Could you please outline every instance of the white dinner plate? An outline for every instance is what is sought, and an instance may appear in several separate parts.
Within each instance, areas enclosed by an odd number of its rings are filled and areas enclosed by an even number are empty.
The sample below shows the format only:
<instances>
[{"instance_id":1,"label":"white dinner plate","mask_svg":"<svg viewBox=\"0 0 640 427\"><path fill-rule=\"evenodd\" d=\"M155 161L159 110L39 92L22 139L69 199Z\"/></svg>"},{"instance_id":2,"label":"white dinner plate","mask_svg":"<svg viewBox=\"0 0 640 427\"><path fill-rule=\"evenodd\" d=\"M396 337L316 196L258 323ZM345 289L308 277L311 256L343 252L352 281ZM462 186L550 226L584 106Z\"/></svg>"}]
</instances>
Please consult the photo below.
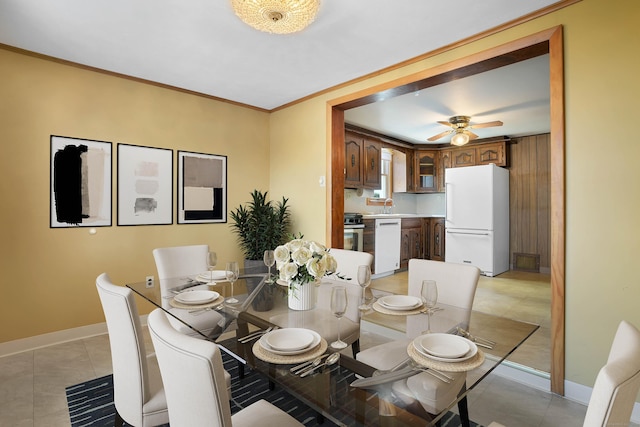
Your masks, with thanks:
<instances>
[{"instance_id":1,"label":"white dinner plate","mask_svg":"<svg viewBox=\"0 0 640 427\"><path fill-rule=\"evenodd\" d=\"M269 333L265 334L265 342L273 349L281 351L294 351L304 349L309 347L313 341L314 337L309 330L301 328L285 328L281 329L278 329Z\"/></svg>"},{"instance_id":2,"label":"white dinner plate","mask_svg":"<svg viewBox=\"0 0 640 427\"><path fill-rule=\"evenodd\" d=\"M448 335L452 337L460 338L462 340L466 341L468 349L466 353L459 357L440 357L430 353L424 348L422 344L422 340L428 335L437 335L435 334L428 334L417 337L413 342L413 347L421 354L426 357L434 360L444 362L455 363L465 361L475 356L478 350L476 344L471 341L464 338L456 335L446 334L437 334L440 335Z\"/></svg>"},{"instance_id":3,"label":"white dinner plate","mask_svg":"<svg viewBox=\"0 0 640 427\"><path fill-rule=\"evenodd\" d=\"M217 292L208 290L189 290L181 293L175 296L175 300L180 303L185 304L193 304L191 305L205 304L216 300L221 295Z\"/></svg>"},{"instance_id":4,"label":"white dinner plate","mask_svg":"<svg viewBox=\"0 0 640 427\"><path fill-rule=\"evenodd\" d=\"M262 348L274 354L281 355L296 355L310 350L316 347L321 342L321 338L319 334L314 331L304 329L313 335L313 340L309 346L301 349L288 351L274 349L266 342L266 338L268 334L263 335L258 342Z\"/></svg>"},{"instance_id":5,"label":"white dinner plate","mask_svg":"<svg viewBox=\"0 0 640 427\"><path fill-rule=\"evenodd\" d=\"M410 310L415 309L422 305L422 299L413 296L403 295L389 295L379 298L377 302L383 307L392 310Z\"/></svg>"},{"instance_id":6,"label":"white dinner plate","mask_svg":"<svg viewBox=\"0 0 640 427\"><path fill-rule=\"evenodd\" d=\"M226 270L212 270L214 271L209 271L198 274L195 278L197 281L205 283L212 281L217 281L226 280Z\"/></svg>"}]
</instances>

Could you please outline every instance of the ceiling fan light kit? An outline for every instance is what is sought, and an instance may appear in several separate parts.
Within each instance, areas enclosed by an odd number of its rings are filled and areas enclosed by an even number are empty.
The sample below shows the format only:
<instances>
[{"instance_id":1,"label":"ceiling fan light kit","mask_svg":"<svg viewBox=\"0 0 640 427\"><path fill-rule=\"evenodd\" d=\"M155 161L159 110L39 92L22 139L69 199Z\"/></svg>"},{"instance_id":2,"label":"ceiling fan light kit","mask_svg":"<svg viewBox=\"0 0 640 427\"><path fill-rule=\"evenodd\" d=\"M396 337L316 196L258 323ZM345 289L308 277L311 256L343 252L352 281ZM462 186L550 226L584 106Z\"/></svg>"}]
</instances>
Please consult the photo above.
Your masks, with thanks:
<instances>
[{"instance_id":1,"label":"ceiling fan light kit","mask_svg":"<svg viewBox=\"0 0 640 427\"><path fill-rule=\"evenodd\" d=\"M244 22L255 29L266 32L278 34L287 34L301 31L314 21L320 5L320 0L231 0L232 7L237 16Z\"/></svg>"},{"instance_id":2,"label":"ceiling fan light kit","mask_svg":"<svg viewBox=\"0 0 640 427\"><path fill-rule=\"evenodd\" d=\"M452 145L459 146L465 145L469 142L470 138L464 131L457 131L450 141Z\"/></svg>"}]
</instances>

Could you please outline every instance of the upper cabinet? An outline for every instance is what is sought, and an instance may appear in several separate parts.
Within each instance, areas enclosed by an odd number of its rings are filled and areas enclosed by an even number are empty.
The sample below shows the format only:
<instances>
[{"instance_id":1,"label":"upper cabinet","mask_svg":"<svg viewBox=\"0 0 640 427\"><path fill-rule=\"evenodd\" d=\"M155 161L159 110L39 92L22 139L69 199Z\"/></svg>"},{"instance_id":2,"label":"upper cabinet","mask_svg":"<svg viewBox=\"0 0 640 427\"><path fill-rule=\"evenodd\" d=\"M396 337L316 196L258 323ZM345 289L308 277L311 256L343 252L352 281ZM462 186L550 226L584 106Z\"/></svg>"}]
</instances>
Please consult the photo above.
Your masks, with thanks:
<instances>
[{"instance_id":1,"label":"upper cabinet","mask_svg":"<svg viewBox=\"0 0 640 427\"><path fill-rule=\"evenodd\" d=\"M381 187L381 162L382 144L377 141L365 139L364 144L364 163L363 167L364 179L363 188L378 189Z\"/></svg>"},{"instance_id":2,"label":"upper cabinet","mask_svg":"<svg viewBox=\"0 0 640 427\"><path fill-rule=\"evenodd\" d=\"M438 151L432 150L415 150L414 155L414 171L415 175L414 184L414 191L422 193L432 192L436 192L438 186L437 175Z\"/></svg>"},{"instance_id":3,"label":"upper cabinet","mask_svg":"<svg viewBox=\"0 0 640 427\"><path fill-rule=\"evenodd\" d=\"M381 156L382 144L378 141L369 138L363 135L346 130L345 135L345 188L363 188L376 189L380 188L381 181L380 174Z\"/></svg>"},{"instance_id":4,"label":"upper cabinet","mask_svg":"<svg viewBox=\"0 0 640 427\"><path fill-rule=\"evenodd\" d=\"M492 163L504 167L508 166L507 157L507 144L504 140L499 142L482 144L475 146L468 146L452 149L453 154L451 167L460 167L480 165L484 165Z\"/></svg>"}]
</instances>

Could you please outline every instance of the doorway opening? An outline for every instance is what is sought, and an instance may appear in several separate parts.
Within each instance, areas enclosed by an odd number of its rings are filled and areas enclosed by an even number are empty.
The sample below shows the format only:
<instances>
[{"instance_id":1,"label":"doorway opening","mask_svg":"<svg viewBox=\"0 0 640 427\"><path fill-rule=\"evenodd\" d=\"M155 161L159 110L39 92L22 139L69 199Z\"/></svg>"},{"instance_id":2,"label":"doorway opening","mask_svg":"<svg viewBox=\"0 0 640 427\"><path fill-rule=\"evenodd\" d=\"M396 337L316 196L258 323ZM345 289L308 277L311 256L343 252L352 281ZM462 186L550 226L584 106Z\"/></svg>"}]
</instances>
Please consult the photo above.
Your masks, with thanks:
<instances>
[{"instance_id":1,"label":"doorway opening","mask_svg":"<svg viewBox=\"0 0 640 427\"><path fill-rule=\"evenodd\" d=\"M433 86L441 83L476 74L527 59L546 54L550 56L551 126L550 137L551 171L551 347L550 355L551 361L550 375L552 392L564 395L564 305L565 217L564 194L564 100L562 27L556 27L532 35L404 78L371 88L369 90L330 101L331 168L330 199L327 207L328 212L331 246L340 247L343 236L345 154L344 149L344 110Z\"/></svg>"}]
</instances>

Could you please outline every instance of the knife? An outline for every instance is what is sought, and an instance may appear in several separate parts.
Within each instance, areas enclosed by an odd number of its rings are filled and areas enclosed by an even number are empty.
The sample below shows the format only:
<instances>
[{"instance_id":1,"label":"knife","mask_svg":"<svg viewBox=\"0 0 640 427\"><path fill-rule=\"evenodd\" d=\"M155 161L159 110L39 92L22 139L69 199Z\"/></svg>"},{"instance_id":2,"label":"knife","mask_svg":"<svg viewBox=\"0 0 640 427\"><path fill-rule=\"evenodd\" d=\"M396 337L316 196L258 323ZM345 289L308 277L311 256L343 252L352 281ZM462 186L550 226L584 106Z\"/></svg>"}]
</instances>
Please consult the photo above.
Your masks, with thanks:
<instances>
[{"instance_id":1,"label":"knife","mask_svg":"<svg viewBox=\"0 0 640 427\"><path fill-rule=\"evenodd\" d=\"M395 381L410 377L421 372L418 370L416 370L411 367L408 367L403 369L372 377L358 379L352 382L350 386L354 387L363 388Z\"/></svg>"}]
</instances>

